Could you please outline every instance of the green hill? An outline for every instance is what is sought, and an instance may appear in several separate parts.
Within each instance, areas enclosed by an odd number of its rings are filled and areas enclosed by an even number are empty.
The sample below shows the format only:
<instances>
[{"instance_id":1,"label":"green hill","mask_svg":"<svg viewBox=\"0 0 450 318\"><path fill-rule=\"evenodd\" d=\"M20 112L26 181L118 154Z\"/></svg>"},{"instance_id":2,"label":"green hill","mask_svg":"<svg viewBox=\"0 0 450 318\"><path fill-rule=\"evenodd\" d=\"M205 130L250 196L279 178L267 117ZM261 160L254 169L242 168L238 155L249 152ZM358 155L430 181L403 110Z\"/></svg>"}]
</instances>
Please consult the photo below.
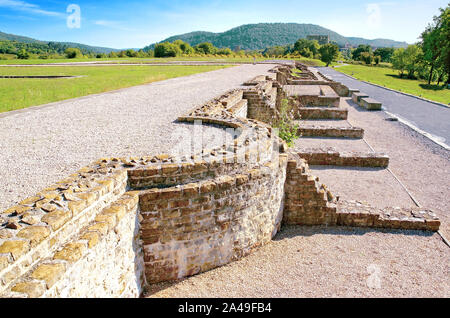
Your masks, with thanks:
<instances>
[{"instance_id":1,"label":"green hill","mask_svg":"<svg viewBox=\"0 0 450 318\"><path fill-rule=\"evenodd\" d=\"M63 53L65 49L69 47L78 48L84 53L109 53L113 51L118 51L120 50L110 48L98 47L81 44L78 43L66 42L42 41L27 37L11 34L0 32L0 41L10 41L19 43L23 43L35 45L42 47L49 46L48 51L50 52Z\"/></svg>"},{"instance_id":2,"label":"green hill","mask_svg":"<svg viewBox=\"0 0 450 318\"><path fill-rule=\"evenodd\" d=\"M408 43L384 39L369 40L360 38L349 37L345 37L333 31L317 25L309 24L285 23L263 23L259 24L250 24L237 27L222 33L200 32L193 32L185 34L173 36L160 42L172 42L179 39L194 45L204 42L211 42L217 47L223 48L224 47L234 48L239 47L245 50L261 50L272 46L293 44L300 38L305 38L309 35L329 35L331 41L338 43L338 45L343 46L347 44L354 46L361 44L369 44L375 47L406 47ZM155 43L143 49L145 50L152 49Z\"/></svg>"}]
</instances>

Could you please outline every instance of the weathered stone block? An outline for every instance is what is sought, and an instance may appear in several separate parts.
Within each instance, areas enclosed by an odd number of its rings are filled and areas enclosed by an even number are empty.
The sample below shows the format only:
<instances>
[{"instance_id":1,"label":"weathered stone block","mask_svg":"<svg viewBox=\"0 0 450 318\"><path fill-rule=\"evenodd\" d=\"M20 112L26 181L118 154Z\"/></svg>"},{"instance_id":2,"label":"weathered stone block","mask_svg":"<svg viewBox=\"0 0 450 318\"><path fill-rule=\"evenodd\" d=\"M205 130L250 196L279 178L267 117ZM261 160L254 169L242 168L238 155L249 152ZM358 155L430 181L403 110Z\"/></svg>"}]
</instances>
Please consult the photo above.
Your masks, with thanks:
<instances>
[{"instance_id":1,"label":"weathered stone block","mask_svg":"<svg viewBox=\"0 0 450 318\"><path fill-rule=\"evenodd\" d=\"M31 275L32 278L39 280L45 281L47 288L51 288L60 278L65 271L66 269L64 264L60 263L55 263L57 264L44 264L40 265L35 269Z\"/></svg>"},{"instance_id":2,"label":"weathered stone block","mask_svg":"<svg viewBox=\"0 0 450 318\"><path fill-rule=\"evenodd\" d=\"M30 226L19 231L17 235L17 237L23 238L29 240L31 247L35 246L41 242L50 235L50 230L48 227L40 226Z\"/></svg>"},{"instance_id":3,"label":"weathered stone block","mask_svg":"<svg viewBox=\"0 0 450 318\"><path fill-rule=\"evenodd\" d=\"M28 241L22 240L9 240L11 241L6 241L1 245L0 246L0 254L6 253L5 254L9 253L13 256L14 260L16 260L21 256L27 252L28 252L30 248L30 244Z\"/></svg>"},{"instance_id":4,"label":"weathered stone block","mask_svg":"<svg viewBox=\"0 0 450 318\"><path fill-rule=\"evenodd\" d=\"M44 282L40 281L32 281L28 282L22 282L17 284L13 287L12 287L11 291L21 293L27 294L29 298L37 298L41 296L45 293L46 289L46 285Z\"/></svg>"},{"instance_id":5,"label":"weathered stone block","mask_svg":"<svg viewBox=\"0 0 450 318\"><path fill-rule=\"evenodd\" d=\"M86 245L83 243L69 243L65 245L63 249L55 253L54 258L56 260L65 260L71 262L75 262L79 260L84 254L86 250Z\"/></svg>"}]
</instances>

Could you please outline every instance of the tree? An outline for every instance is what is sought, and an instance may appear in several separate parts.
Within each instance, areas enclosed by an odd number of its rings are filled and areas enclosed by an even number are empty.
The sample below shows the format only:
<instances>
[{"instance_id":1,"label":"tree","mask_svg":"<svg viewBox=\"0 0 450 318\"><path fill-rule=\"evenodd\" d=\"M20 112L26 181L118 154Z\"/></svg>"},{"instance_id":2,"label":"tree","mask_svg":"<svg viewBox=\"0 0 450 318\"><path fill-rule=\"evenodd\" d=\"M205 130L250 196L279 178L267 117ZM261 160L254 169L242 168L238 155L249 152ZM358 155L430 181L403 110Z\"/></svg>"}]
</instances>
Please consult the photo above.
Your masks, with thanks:
<instances>
[{"instance_id":1,"label":"tree","mask_svg":"<svg viewBox=\"0 0 450 318\"><path fill-rule=\"evenodd\" d=\"M428 84L430 84L435 70L439 70L439 73L445 72L445 62L450 63L448 60L450 57L450 47L449 43L450 31L450 27L449 23L450 17L450 6L445 9L440 8L441 14L433 18L433 23L429 24L426 29L421 35L421 41L420 45L423 51L423 59L430 67L428 79ZM438 77L441 78L442 74Z\"/></svg>"},{"instance_id":2,"label":"tree","mask_svg":"<svg viewBox=\"0 0 450 318\"><path fill-rule=\"evenodd\" d=\"M302 56L308 58L312 58L318 54L319 52L320 46L319 44L316 40L300 39L294 44L293 52L297 52Z\"/></svg>"},{"instance_id":3,"label":"tree","mask_svg":"<svg viewBox=\"0 0 450 318\"><path fill-rule=\"evenodd\" d=\"M408 78L414 78L414 75L420 62L423 58L423 53L421 49L418 45L409 45L405 51L405 60L406 66L405 64L406 69L408 72Z\"/></svg>"},{"instance_id":4,"label":"tree","mask_svg":"<svg viewBox=\"0 0 450 318\"><path fill-rule=\"evenodd\" d=\"M29 54L25 49L22 49L18 51L17 54L18 59L29 59L30 55Z\"/></svg>"},{"instance_id":5,"label":"tree","mask_svg":"<svg viewBox=\"0 0 450 318\"><path fill-rule=\"evenodd\" d=\"M404 47L399 49L395 50L393 55L391 59L393 66L394 69L399 71L400 77L402 78L406 69L406 56Z\"/></svg>"},{"instance_id":6,"label":"tree","mask_svg":"<svg viewBox=\"0 0 450 318\"><path fill-rule=\"evenodd\" d=\"M322 61L327 64L325 65L328 67L330 63L338 58L339 54L339 48L337 45L333 44L324 44L319 50L319 52L321 56L321 61Z\"/></svg>"},{"instance_id":7,"label":"tree","mask_svg":"<svg viewBox=\"0 0 450 318\"><path fill-rule=\"evenodd\" d=\"M360 59L361 53L366 52L372 54L372 47L369 45L359 45L352 53L352 59L356 61L359 61Z\"/></svg>"},{"instance_id":8,"label":"tree","mask_svg":"<svg viewBox=\"0 0 450 318\"><path fill-rule=\"evenodd\" d=\"M378 48L374 51L374 55L376 56L380 56L381 60L381 62L390 62L391 60L391 58L395 50L394 48Z\"/></svg>"},{"instance_id":9,"label":"tree","mask_svg":"<svg viewBox=\"0 0 450 318\"><path fill-rule=\"evenodd\" d=\"M138 53L135 51L131 49L127 49L125 53L127 57L137 57Z\"/></svg>"},{"instance_id":10,"label":"tree","mask_svg":"<svg viewBox=\"0 0 450 318\"><path fill-rule=\"evenodd\" d=\"M75 48L67 48L65 51L66 57L70 59L77 58L79 58L83 56L80 50L81 49Z\"/></svg>"},{"instance_id":11,"label":"tree","mask_svg":"<svg viewBox=\"0 0 450 318\"><path fill-rule=\"evenodd\" d=\"M180 48L176 45L172 43L166 42L155 45L154 56L157 57L175 57L181 55L182 52Z\"/></svg>"},{"instance_id":12,"label":"tree","mask_svg":"<svg viewBox=\"0 0 450 318\"><path fill-rule=\"evenodd\" d=\"M205 43L201 43L196 46L195 49L198 53L205 54L215 54L217 50L212 43L208 42L203 42Z\"/></svg>"},{"instance_id":13,"label":"tree","mask_svg":"<svg viewBox=\"0 0 450 318\"><path fill-rule=\"evenodd\" d=\"M375 65L379 65L379 64L382 60L381 56L377 55L373 57L375 64Z\"/></svg>"},{"instance_id":14,"label":"tree","mask_svg":"<svg viewBox=\"0 0 450 318\"><path fill-rule=\"evenodd\" d=\"M368 52L362 52L360 55L360 60L364 62L365 64L370 65L372 64L373 60L373 54L372 54Z\"/></svg>"}]
</instances>

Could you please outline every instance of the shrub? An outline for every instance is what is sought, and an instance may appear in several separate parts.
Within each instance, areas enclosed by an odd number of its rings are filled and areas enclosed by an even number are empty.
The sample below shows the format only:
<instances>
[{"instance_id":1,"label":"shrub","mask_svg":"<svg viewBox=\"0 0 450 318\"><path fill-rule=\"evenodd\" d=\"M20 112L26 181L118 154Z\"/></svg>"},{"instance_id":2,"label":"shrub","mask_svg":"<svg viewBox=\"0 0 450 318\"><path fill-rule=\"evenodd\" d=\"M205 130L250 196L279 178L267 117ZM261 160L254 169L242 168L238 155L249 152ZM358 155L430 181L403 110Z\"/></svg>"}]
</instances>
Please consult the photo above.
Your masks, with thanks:
<instances>
[{"instance_id":1,"label":"shrub","mask_svg":"<svg viewBox=\"0 0 450 318\"><path fill-rule=\"evenodd\" d=\"M181 51L180 47L175 44L167 42L165 42L156 45L154 51L154 56L157 57L175 57L181 55Z\"/></svg>"},{"instance_id":2,"label":"shrub","mask_svg":"<svg viewBox=\"0 0 450 318\"><path fill-rule=\"evenodd\" d=\"M281 108L279 113L279 117L274 124L274 128L277 128L279 131L279 137L286 142L289 147L293 146L294 142L299 136L298 131L299 125L294 123L294 119L293 108L289 103L288 99L283 99L282 102Z\"/></svg>"},{"instance_id":3,"label":"shrub","mask_svg":"<svg viewBox=\"0 0 450 318\"><path fill-rule=\"evenodd\" d=\"M83 56L81 52L78 48L67 48L65 51L66 57L70 59L77 58L81 58Z\"/></svg>"},{"instance_id":4,"label":"shrub","mask_svg":"<svg viewBox=\"0 0 450 318\"><path fill-rule=\"evenodd\" d=\"M17 54L18 59L28 59L30 58L30 54L24 49L22 49L18 51Z\"/></svg>"}]
</instances>

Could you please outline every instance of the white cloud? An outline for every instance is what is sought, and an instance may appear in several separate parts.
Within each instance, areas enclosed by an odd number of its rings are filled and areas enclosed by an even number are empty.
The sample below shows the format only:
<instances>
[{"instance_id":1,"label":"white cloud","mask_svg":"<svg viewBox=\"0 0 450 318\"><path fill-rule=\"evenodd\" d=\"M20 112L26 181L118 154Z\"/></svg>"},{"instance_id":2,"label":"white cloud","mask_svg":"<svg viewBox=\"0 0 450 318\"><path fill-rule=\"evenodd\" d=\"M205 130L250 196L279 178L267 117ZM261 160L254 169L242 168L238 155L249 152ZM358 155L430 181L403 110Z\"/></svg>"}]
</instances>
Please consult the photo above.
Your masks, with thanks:
<instances>
[{"instance_id":1,"label":"white cloud","mask_svg":"<svg viewBox=\"0 0 450 318\"><path fill-rule=\"evenodd\" d=\"M3 7L15 10L28 12L31 13L42 15L51 16L63 16L63 14L58 12L44 10L42 9L37 5L25 2L26 1L16 0L0 0L0 7Z\"/></svg>"},{"instance_id":2,"label":"white cloud","mask_svg":"<svg viewBox=\"0 0 450 318\"><path fill-rule=\"evenodd\" d=\"M368 4L366 8L366 12L368 13L367 23L369 28L372 29L378 29L381 27L382 23L382 15L381 11L380 4L376 3L370 3L372 4Z\"/></svg>"}]
</instances>

